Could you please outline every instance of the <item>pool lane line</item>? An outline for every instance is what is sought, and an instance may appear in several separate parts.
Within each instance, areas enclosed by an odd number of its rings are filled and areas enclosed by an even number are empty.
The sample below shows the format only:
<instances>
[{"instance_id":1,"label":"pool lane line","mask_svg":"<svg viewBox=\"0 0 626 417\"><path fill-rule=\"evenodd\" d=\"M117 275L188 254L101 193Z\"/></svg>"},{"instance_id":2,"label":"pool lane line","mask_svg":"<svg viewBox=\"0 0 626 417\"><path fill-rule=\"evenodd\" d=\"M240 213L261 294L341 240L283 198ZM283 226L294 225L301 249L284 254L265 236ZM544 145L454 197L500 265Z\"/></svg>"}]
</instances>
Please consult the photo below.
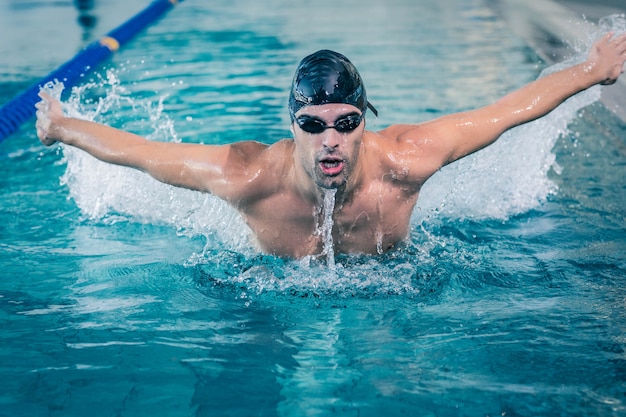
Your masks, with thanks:
<instances>
[{"instance_id":1,"label":"pool lane line","mask_svg":"<svg viewBox=\"0 0 626 417\"><path fill-rule=\"evenodd\" d=\"M0 143L6 139L17 130L25 122L35 115L35 104L40 100L38 96L41 87L47 83L55 80L62 81L66 87L71 87L80 83L88 73L92 71L101 63L107 59L140 32L158 19L182 0L153 0L150 5L104 36L86 46L71 59L47 75L5 104L0 109Z\"/></svg>"}]
</instances>

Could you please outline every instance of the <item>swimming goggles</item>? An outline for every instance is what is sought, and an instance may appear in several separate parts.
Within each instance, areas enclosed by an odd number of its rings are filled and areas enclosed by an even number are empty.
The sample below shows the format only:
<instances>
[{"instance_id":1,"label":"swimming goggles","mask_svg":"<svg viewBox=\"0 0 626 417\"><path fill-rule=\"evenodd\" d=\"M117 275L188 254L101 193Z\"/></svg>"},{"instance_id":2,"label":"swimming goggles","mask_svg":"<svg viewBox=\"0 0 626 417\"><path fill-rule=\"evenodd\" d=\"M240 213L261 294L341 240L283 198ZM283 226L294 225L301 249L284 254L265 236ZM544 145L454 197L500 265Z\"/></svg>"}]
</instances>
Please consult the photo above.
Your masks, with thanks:
<instances>
[{"instance_id":1,"label":"swimming goggles","mask_svg":"<svg viewBox=\"0 0 626 417\"><path fill-rule=\"evenodd\" d=\"M323 132L327 129L334 129L340 133L348 133L354 131L361 123L363 119L363 115L354 114L339 119L335 121L334 125L326 125L322 120L308 116L301 116L296 119L298 126L305 132L313 134L319 134Z\"/></svg>"}]
</instances>

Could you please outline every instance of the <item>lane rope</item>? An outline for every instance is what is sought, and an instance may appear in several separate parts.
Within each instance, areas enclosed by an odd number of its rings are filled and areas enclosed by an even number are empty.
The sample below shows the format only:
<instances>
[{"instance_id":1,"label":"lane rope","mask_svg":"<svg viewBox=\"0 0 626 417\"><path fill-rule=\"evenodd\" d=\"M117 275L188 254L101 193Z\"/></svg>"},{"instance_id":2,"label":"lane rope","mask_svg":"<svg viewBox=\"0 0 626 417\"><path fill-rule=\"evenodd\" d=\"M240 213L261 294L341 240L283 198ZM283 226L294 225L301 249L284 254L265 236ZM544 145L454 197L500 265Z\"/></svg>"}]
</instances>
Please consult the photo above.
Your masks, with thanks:
<instances>
[{"instance_id":1,"label":"lane rope","mask_svg":"<svg viewBox=\"0 0 626 417\"><path fill-rule=\"evenodd\" d=\"M61 81L68 87L79 84L89 72L93 71L98 65L107 59L140 32L183 0L154 0L150 5L101 38L89 44L68 61L3 105L0 109L0 143L17 131L22 124L34 116L36 111L35 104L40 100L38 94L41 86L56 80Z\"/></svg>"}]
</instances>

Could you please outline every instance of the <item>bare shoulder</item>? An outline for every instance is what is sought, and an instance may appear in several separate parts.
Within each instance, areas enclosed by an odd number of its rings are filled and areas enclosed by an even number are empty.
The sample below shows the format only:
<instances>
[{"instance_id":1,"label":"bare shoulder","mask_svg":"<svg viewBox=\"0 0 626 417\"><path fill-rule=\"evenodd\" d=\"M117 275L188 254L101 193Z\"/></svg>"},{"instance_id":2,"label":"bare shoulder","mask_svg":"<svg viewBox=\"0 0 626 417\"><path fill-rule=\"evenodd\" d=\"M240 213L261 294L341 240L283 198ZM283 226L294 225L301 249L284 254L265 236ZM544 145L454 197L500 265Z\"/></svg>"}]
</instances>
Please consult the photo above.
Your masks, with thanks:
<instances>
[{"instance_id":1,"label":"bare shoulder","mask_svg":"<svg viewBox=\"0 0 626 417\"><path fill-rule=\"evenodd\" d=\"M254 141L247 141L235 142L227 145L229 162L228 166L240 173L243 174L250 170L258 171L259 169L266 170L270 170L279 163L278 157L285 154L290 145L288 140L282 140L273 144L269 145Z\"/></svg>"},{"instance_id":2,"label":"bare shoulder","mask_svg":"<svg viewBox=\"0 0 626 417\"><path fill-rule=\"evenodd\" d=\"M441 130L448 124L444 115L444 117L416 124L394 124L378 132L378 135L385 138L386 142L394 145L400 148L404 147L427 146L431 145L441 134Z\"/></svg>"},{"instance_id":3,"label":"bare shoulder","mask_svg":"<svg viewBox=\"0 0 626 417\"><path fill-rule=\"evenodd\" d=\"M231 163L227 164L229 170L225 174L225 178L230 178L229 185L229 192L232 196L229 200L239 207L251 204L275 192L284 180L285 173L289 168L293 159L293 141L285 139L270 145L254 142L238 142L230 145Z\"/></svg>"},{"instance_id":4,"label":"bare shoulder","mask_svg":"<svg viewBox=\"0 0 626 417\"><path fill-rule=\"evenodd\" d=\"M293 140L288 139L284 139L269 145L262 144L250 145L243 145L251 148L246 149L249 156L248 162L257 169L261 169L269 175L274 175L278 172L282 172L286 166L290 166L293 158Z\"/></svg>"},{"instance_id":5,"label":"bare shoulder","mask_svg":"<svg viewBox=\"0 0 626 417\"><path fill-rule=\"evenodd\" d=\"M381 140L377 141L386 149L393 152L404 152L408 151L415 152L425 149L436 143L436 139L440 136L439 120L435 120L417 124L395 124L385 128L377 132L370 132Z\"/></svg>"},{"instance_id":6,"label":"bare shoulder","mask_svg":"<svg viewBox=\"0 0 626 417\"><path fill-rule=\"evenodd\" d=\"M373 150L378 157L384 169L390 171L394 178L403 179L408 182L420 185L424 182L442 166L443 162L440 133L436 125L430 122L419 124L395 124L377 132L369 132L364 138L368 148Z\"/></svg>"}]
</instances>

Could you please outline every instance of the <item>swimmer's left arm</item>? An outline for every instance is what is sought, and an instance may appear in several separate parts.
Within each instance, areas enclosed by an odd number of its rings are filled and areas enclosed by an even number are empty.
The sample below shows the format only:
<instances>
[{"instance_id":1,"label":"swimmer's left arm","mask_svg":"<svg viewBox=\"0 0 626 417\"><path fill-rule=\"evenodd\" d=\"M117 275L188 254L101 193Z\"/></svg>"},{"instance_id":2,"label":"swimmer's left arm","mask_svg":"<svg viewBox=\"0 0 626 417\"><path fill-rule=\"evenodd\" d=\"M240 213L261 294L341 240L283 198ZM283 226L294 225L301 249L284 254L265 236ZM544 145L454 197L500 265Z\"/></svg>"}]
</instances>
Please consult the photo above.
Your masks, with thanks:
<instances>
[{"instance_id":1,"label":"swimmer's left arm","mask_svg":"<svg viewBox=\"0 0 626 417\"><path fill-rule=\"evenodd\" d=\"M623 70L626 59L626 33L616 37L609 33L596 42L592 47L585 62L551 74L528 84L521 88L508 94L493 104L475 110L443 117L423 125L434 141L439 142L436 148L439 152L441 166L448 164L483 148L492 143L506 131L514 127L534 120L547 114L568 98L594 85L601 84L606 85L615 83Z\"/></svg>"}]
</instances>

